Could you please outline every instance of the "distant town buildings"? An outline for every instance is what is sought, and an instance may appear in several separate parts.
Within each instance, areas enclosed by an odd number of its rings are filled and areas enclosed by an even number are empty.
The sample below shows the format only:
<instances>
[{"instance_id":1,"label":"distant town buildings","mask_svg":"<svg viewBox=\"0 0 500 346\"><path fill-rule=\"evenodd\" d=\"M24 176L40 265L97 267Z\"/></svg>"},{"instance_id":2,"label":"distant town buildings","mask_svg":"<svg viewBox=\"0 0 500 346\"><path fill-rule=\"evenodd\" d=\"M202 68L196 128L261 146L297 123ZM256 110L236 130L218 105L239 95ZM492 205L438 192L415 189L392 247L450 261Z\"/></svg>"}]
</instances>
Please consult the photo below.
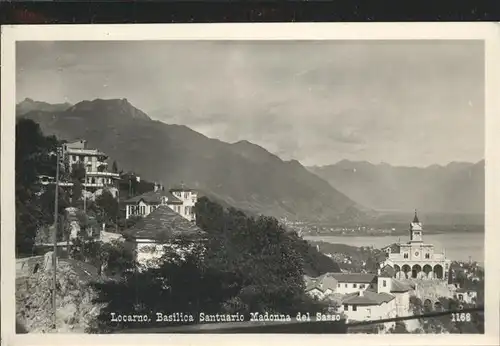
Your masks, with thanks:
<instances>
[{"instance_id":1,"label":"distant town buildings","mask_svg":"<svg viewBox=\"0 0 500 346\"><path fill-rule=\"evenodd\" d=\"M126 217L127 219L133 216L137 216L146 217L160 206L166 206L189 221L195 221L195 216L194 207L197 201L197 192L183 186L176 188L172 188L166 191L162 186L155 184L154 190L129 199L124 202L126 207Z\"/></svg>"},{"instance_id":2,"label":"distant town buildings","mask_svg":"<svg viewBox=\"0 0 500 346\"><path fill-rule=\"evenodd\" d=\"M427 244L423 242L423 228L416 211L414 218L410 225L410 242L393 244L383 249L387 254L387 259L380 264L380 267L386 270L393 270L395 278L404 279L432 279L447 280L450 267L451 261L446 258L445 253L437 253L432 244Z\"/></svg>"}]
</instances>

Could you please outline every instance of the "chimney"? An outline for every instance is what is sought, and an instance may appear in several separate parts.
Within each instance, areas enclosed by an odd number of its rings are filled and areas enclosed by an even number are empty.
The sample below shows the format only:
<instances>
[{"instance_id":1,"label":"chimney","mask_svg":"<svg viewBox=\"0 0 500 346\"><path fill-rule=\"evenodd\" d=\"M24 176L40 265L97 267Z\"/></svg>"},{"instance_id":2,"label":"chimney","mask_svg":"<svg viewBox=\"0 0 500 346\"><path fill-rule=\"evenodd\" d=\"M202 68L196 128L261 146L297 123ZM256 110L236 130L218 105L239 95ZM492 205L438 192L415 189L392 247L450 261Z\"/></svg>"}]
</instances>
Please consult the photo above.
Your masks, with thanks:
<instances>
[{"instance_id":1,"label":"chimney","mask_svg":"<svg viewBox=\"0 0 500 346\"><path fill-rule=\"evenodd\" d=\"M154 188L154 192L157 192L158 190L158 185L159 184L155 183Z\"/></svg>"},{"instance_id":2,"label":"chimney","mask_svg":"<svg viewBox=\"0 0 500 346\"><path fill-rule=\"evenodd\" d=\"M359 296L362 297L364 296L364 291L362 290L359 291Z\"/></svg>"}]
</instances>

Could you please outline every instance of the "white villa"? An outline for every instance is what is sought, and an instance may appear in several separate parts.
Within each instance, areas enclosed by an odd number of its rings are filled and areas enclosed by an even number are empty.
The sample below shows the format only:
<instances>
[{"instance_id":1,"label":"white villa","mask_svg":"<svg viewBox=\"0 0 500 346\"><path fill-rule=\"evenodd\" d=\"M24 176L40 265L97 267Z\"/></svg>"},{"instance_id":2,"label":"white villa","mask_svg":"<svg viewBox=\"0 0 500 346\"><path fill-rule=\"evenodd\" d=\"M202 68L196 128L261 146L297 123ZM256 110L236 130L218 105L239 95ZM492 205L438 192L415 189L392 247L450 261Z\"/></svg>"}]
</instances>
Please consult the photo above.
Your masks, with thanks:
<instances>
[{"instance_id":1,"label":"white villa","mask_svg":"<svg viewBox=\"0 0 500 346\"><path fill-rule=\"evenodd\" d=\"M434 245L424 243L422 234L423 230L422 225L418 218L416 210L415 215L413 220L410 224L410 240L406 243L398 243L384 248L387 254L387 259L379 265L382 268L393 268L395 278L406 279L435 279L444 280L448 279L448 274L450 267L451 261L447 259L444 251L441 253L435 252Z\"/></svg>"},{"instance_id":2,"label":"white villa","mask_svg":"<svg viewBox=\"0 0 500 346\"><path fill-rule=\"evenodd\" d=\"M96 149L91 149L87 147L87 142L83 140L63 144L62 149L63 161L70 174L73 169L73 165L82 163L86 173L83 185L86 190L94 191L108 187L116 187L117 182L120 178L119 174L117 173L108 172L107 168L108 164L106 161L108 157L106 154ZM66 183L61 185L71 186L73 183Z\"/></svg>"},{"instance_id":3,"label":"white villa","mask_svg":"<svg viewBox=\"0 0 500 346\"><path fill-rule=\"evenodd\" d=\"M173 242L181 238L187 241L187 247L179 248L175 249L181 252L189 251L191 244L203 239L204 232L193 222L186 219L167 205L159 205L157 208L146 216L124 234L125 240L133 246L137 261L142 268L155 267L158 265L157 260L164 254L165 246L175 247Z\"/></svg>"},{"instance_id":4,"label":"white villa","mask_svg":"<svg viewBox=\"0 0 500 346\"><path fill-rule=\"evenodd\" d=\"M337 312L342 312L351 320L373 320L390 318L398 316L408 316L410 312L409 298L410 294L410 288L398 280L393 278L390 274L384 272L379 275L360 273L327 273L317 278L312 278L306 277L306 291L307 293L320 299L327 299L338 300L334 298L336 295L341 304ZM389 323L386 327L391 327L394 323Z\"/></svg>"},{"instance_id":5,"label":"white villa","mask_svg":"<svg viewBox=\"0 0 500 346\"><path fill-rule=\"evenodd\" d=\"M126 217L127 219L133 216L139 216L143 217L147 216L159 207L163 205L167 206L172 210L180 215L189 221L195 221L195 216L194 207L197 201L197 193L190 189L182 187L178 188L173 188L167 191L155 183L155 187L154 191L148 192L138 196L136 196L125 201L126 209Z\"/></svg>"}]
</instances>

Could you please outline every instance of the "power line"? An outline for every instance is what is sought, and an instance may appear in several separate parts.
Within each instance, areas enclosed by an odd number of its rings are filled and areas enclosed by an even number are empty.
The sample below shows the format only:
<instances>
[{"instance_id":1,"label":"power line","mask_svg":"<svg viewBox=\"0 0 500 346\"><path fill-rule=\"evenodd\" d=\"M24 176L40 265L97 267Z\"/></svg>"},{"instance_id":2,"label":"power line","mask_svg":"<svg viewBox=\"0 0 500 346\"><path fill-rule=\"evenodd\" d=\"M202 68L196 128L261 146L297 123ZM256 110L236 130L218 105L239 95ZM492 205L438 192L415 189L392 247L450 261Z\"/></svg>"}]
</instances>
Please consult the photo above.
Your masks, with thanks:
<instances>
[{"instance_id":1,"label":"power line","mask_svg":"<svg viewBox=\"0 0 500 346\"><path fill-rule=\"evenodd\" d=\"M59 159L60 161L59 153L59 149L58 147L56 159L57 160L56 165L56 173L55 196L54 221L54 226L53 237L54 245L52 262L53 270L53 294L52 298L53 310L53 328L56 329L57 327L56 304L57 270L56 272L57 260L57 240L58 218L58 208L59 186Z\"/></svg>"}]
</instances>

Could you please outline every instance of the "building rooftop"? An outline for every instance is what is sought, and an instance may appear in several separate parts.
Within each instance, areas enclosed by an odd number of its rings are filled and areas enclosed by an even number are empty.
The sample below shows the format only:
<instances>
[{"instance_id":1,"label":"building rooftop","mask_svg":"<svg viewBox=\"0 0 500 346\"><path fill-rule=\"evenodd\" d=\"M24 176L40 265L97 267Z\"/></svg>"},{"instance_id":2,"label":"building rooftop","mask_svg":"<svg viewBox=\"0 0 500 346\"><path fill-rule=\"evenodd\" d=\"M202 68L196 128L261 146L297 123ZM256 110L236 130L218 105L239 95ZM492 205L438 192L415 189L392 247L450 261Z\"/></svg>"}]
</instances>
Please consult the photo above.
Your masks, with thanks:
<instances>
[{"instance_id":1,"label":"building rooftop","mask_svg":"<svg viewBox=\"0 0 500 346\"><path fill-rule=\"evenodd\" d=\"M151 191L131 198L125 201L125 203L130 204L135 204L142 200L149 204L161 204L161 197L167 197L167 204L182 204L183 202L169 191L157 190L159 191Z\"/></svg>"},{"instance_id":2,"label":"building rooftop","mask_svg":"<svg viewBox=\"0 0 500 346\"><path fill-rule=\"evenodd\" d=\"M371 283L375 281L376 281L376 276L375 274L363 273L327 273L336 279L339 283Z\"/></svg>"},{"instance_id":3,"label":"building rooftop","mask_svg":"<svg viewBox=\"0 0 500 346\"><path fill-rule=\"evenodd\" d=\"M385 265L381 270L379 275L377 276L382 277L386 277L393 278L396 272L394 268L390 265Z\"/></svg>"},{"instance_id":4,"label":"building rooftop","mask_svg":"<svg viewBox=\"0 0 500 346\"><path fill-rule=\"evenodd\" d=\"M306 289L304 290L307 292L316 289L321 290L319 291L324 292L329 289L333 291L335 291L337 283L337 280L333 281L334 282L330 281L323 280L328 277L333 277L332 273L326 273L316 278L312 278L307 276L305 276Z\"/></svg>"},{"instance_id":5,"label":"building rooftop","mask_svg":"<svg viewBox=\"0 0 500 346\"><path fill-rule=\"evenodd\" d=\"M360 292L351 293L346 295L342 301L343 304L364 305L381 305L382 303L386 303L391 301L396 298L392 295L387 293L378 293L367 290L364 290L360 296Z\"/></svg>"},{"instance_id":6,"label":"building rooftop","mask_svg":"<svg viewBox=\"0 0 500 346\"><path fill-rule=\"evenodd\" d=\"M384 251L388 249L390 249L390 253L400 253L400 249L401 247L399 243L394 243L387 246L382 249Z\"/></svg>"},{"instance_id":7,"label":"building rooftop","mask_svg":"<svg viewBox=\"0 0 500 346\"><path fill-rule=\"evenodd\" d=\"M145 217L137 222L132 228L124 232L124 237L130 239L150 239L158 241L165 241L181 237L196 238L202 236L205 232L200 229L195 223L187 220L182 216L171 209L167 206L162 205Z\"/></svg>"}]
</instances>

